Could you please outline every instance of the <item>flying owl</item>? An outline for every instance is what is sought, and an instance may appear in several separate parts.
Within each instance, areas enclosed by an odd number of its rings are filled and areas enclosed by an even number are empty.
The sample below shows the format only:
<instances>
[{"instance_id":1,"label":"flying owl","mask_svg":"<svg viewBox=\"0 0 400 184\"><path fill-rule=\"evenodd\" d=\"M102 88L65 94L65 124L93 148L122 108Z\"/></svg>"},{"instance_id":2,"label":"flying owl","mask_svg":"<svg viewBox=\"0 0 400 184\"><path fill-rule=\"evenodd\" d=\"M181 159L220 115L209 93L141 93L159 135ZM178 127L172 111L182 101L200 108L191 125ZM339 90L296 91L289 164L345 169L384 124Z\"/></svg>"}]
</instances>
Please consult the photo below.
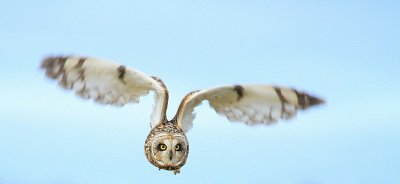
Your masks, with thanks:
<instances>
[{"instance_id":1,"label":"flying owl","mask_svg":"<svg viewBox=\"0 0 400 184\"><path fill-rule=\"evenodd\" d=\"M86 99L92 99L98 103L122 106L128 103L138 103L141 96L147 96L151 90L154 94L155 102L150 120L151 129L145 141L144 149L146 157L149 162L160 169L172 171L176 174L180 172L180 168L186 163L189 151L189 143L185 134L192 128L195 115L194 110L202 101L207 100L212 108L219 114L227 117L229 121L242 122L248 125L256 125L261 124L268 125L276 122L280 119L289 119L295 116L297 110L302 110L325 102L321 99L294 89L268 85L231 85L216 87L204 90L196 90L186 95L181 102L174 118L169 121L166 116L169 96L167 88L160 78L147 75L135 69L96 58L88 57L69 56L67 57L48 57L43 60L41 66L49 78L57 80L59 85L66 89L74 90L77 95Z\"/></svg>"}]
</instances>

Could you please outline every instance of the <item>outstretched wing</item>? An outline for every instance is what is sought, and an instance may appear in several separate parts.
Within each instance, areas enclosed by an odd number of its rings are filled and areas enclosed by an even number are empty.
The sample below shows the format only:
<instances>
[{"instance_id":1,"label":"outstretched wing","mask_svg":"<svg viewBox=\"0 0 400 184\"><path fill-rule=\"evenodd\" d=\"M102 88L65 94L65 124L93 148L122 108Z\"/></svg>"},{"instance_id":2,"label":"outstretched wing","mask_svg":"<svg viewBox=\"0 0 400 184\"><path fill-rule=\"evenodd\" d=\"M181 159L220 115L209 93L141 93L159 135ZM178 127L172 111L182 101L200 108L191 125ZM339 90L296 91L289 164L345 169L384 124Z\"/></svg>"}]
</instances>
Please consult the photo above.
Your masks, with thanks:
<instances>
[{"instance_id":1,"label":"outstretched wing","mask_svg":"<svg viewBox=\"0 0 400 184\"><path fill-rule=\"evenodd\" d=\"M148 76L140 71L117 64L94 58L91 58L71 56L72 57L48 57L43 60L41 67L45 70L48 77L58 81L59 85L67 89L74 90L77 95L87 99L92 99L99 103L106 104L110 104L118 106L122 106L128 103L138 103L141 96L145 96L151 91L155 91L155 106L154 106L151 118L151 125L152 127L165 119L166 110L168 101L168 92L165 86L159 78Z\"/></svg>"},{"instance_id":2,"label":"outstretched wing","mask_svg":"<svg viewBox=\"0 0 400 184\"><path fill-rule=\"evenodd\" d=\"M228 86L212 88L207 90L197 91L191 92L182 100L175 118L178 125L186 132L193 126L192 123L195 117L194 108L200 104L204 100L208 100L210 105L218 114L226 116L231 121L243 122L249 125L262 124L271 124L281 119L289 119L295 116L298 109L306 109L311 106L320 104L325 102L323 100L293 89L288 88L264 85L237 85L235 86Z\"/></svg>"}]
</instances>

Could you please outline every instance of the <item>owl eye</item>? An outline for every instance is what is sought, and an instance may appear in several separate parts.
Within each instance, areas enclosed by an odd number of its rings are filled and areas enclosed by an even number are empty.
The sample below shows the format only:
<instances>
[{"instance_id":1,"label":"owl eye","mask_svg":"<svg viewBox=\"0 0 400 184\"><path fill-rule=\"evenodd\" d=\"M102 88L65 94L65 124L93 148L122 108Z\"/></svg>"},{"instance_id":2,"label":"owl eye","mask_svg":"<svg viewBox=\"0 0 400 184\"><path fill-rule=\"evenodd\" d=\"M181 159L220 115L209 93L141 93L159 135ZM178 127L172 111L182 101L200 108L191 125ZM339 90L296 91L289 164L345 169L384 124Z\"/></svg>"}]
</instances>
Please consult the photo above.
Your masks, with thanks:
<instances>
[{"instance_id":1,"label":"owl eye","mask_svg":"<svg viewBox=\"0 0 400 184\"><path fill-rule=\"evenodd\" d=\"M161 151L165 151L167 148L168 147L164 144L159 144L157 147L158 150Z\"/></svg>"},{"instance_id":2,"label":"owl eye","mask_svg":"<svg viewBox=\"0 0 400 184\"><path fill-rule=\"evenodd\" d=\"M181 151L182 149L182 148L181 144L177 144L175 147L176 152L177 151Z\"/></svg>"}]
</instances>

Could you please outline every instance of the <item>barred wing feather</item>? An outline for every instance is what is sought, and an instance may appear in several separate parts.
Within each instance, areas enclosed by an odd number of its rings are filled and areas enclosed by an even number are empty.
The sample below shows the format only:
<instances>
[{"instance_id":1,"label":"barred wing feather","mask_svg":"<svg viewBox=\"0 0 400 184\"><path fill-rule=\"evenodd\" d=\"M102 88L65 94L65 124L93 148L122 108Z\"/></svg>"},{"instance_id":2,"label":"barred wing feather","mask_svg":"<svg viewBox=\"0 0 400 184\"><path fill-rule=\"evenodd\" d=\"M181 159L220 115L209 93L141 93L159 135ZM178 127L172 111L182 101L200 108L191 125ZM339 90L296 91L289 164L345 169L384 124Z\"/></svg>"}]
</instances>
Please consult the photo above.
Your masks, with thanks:
<instances>
[{"instance_id":1,"label":"barred wing feather","mask_svg":"<svg viewBox=\"0 0 400 184\"><path fill-rule=\"evenodd\" d=\"M236 85L234 86L227 86L212 88L207 90L197 91L188 94L182 101L175 117L177 123L186 133L193 125L193 119L195 118L194 109L197 106L204 100L208 100L211 107L219 114L225 116L231 121L243 122L249 125L264 124L270 124L276 122L280 119L289 119L295 116L297 111L300 109L302 110L312 106L324 103L324 101L318 98L296 90L289 88L265 85Z\"/></svg>"},{"instance_id":2,"label":"barred wing feather","mask_svg":"<svg viewBox=\"0 0 400 184\"><path fill-rule=\"evenodd\" d=\"M167 106L168 97L168 92L164 84L158 78L148 76L140 71L111 62L99 59L73 56L70 57L48 57L44 59L41 66L45 71L47 76L50 78L58 81L59 85L67 89L73 90L77 95L87 99L92 99L98 103L122 106L128 103L138 103L141 96L146 96L150 91L154 91L156 103L153 110L151 118L151 127L165 119L165 113Z\"/></svg>"}]
</instances>

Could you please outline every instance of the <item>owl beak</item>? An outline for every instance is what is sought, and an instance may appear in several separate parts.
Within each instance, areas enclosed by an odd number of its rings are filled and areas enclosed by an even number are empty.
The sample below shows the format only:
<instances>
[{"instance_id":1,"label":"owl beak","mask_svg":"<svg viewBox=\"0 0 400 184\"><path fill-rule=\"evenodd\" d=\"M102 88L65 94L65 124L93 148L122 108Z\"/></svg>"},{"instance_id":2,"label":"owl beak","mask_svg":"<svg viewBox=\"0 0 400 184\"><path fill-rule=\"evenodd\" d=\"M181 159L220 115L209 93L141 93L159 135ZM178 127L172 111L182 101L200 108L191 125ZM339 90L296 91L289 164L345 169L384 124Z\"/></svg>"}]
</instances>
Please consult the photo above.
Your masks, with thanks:
<instances>
[{"instance_id":1,"label":"owl beak","mask_svg":"<svg viewBox=\"0 0 400 184\"><path fill-rule=\"evenodd\" d=\"M174 152L170 151L169 158L172 162L173 153Z\"/></svg>"}]
</instances>

